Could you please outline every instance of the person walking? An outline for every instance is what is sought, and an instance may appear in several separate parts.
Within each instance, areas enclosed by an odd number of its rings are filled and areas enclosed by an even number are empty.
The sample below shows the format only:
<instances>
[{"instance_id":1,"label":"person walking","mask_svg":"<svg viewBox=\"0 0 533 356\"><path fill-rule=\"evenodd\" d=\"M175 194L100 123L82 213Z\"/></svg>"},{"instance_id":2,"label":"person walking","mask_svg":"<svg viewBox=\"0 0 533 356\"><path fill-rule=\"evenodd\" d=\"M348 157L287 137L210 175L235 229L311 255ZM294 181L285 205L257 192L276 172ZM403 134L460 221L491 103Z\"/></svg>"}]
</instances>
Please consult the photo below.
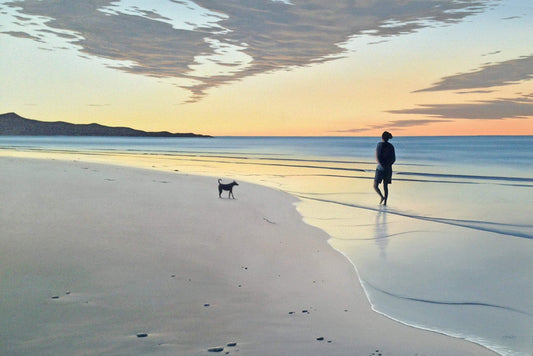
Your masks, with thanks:
<instances>
[{"instance_id":1,"label":"person walking","mask_svg":"<svg viewBox=\"0 0 533 356\"><path fill-rule=\"evenodd\" d=\"M388 197L388 185L392 183L392 166L396 159L394 146L390 143L388 141L393 138L392 134L385 130L382 135L382 141L377 144L376 151L376 159L378 164L376 169L374 183L374 188L380 197L381 199L380 204L386 205ZM378 186L383 181L383 194Z\"/></svg>"}]
</instances>

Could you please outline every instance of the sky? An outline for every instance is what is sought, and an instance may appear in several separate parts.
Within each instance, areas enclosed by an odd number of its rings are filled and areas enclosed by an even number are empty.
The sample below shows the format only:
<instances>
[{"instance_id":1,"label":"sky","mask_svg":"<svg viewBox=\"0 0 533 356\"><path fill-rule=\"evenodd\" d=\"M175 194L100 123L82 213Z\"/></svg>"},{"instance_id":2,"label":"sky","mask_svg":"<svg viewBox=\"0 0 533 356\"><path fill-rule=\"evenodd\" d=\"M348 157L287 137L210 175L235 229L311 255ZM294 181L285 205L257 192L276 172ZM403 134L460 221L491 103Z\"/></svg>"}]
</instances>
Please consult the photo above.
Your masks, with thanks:
<instances>
[{"instance_id":1,"label":"sky","mask_svg":"<svg viewBox=\"0 0 533 356\"><path fill-rule=\"evenodd\" d=\"M0 0L0 113L15 112L24 117L39 120L131 127L149 131L190 132L220 136L377 136L385 129L398 136L469 135L533 135L533 0L144 0L32 0L24 1Z\"/></svg>"}]
</instances>

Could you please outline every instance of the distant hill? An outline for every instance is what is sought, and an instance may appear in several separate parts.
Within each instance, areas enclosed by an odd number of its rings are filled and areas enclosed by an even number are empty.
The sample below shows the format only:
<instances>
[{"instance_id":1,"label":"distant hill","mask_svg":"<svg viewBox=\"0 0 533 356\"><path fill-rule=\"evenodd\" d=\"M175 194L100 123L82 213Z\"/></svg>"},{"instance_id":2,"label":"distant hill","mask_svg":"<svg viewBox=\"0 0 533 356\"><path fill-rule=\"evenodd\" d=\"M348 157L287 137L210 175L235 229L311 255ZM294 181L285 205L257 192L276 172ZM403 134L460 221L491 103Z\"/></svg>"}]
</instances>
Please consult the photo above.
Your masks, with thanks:
<instances>
[{"instance_id":1,"label":"distant hill","mask_svg":"<svg viewBox=\"0 0 533 356\"><path fill-rule=\"evenodd\" d=\"M23 118L15 113L0 114L0 135L7 136L118 136L141 137L212 137L208 135L202 135L191 133L171 133L166 131L158 132L148 132L125 127L111 127L98 124L74 124L60 121L56 122L45 122Z\"/></svg>"}]
</instances>

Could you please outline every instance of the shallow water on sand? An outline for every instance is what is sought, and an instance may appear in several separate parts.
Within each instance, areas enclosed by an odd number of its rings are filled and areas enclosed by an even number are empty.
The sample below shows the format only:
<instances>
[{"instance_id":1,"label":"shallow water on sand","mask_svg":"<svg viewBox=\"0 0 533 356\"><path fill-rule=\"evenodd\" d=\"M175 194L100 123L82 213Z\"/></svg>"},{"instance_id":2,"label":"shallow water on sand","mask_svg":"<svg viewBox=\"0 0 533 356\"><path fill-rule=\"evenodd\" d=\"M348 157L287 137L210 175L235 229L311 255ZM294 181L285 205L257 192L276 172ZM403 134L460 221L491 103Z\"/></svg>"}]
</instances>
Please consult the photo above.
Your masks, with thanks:
<instances>
[{"instance_id":1,"label":"shallow water on sand","mask_svg":"<svg viewBox=\"0 0 533 356\"><path fill-rule=\"evenodd\" d=\"M471 340L506 355L530 355L533 351L533 225L533 137L510 137L396 138L392 140L398 156L388 206L380 206L378 197L373 190L375 138L228 138L204 139L50 138L0 138L0 154L14 151L61 155L67 159L83 159L139 166L262 184L288 192L301 198L298 209L308 223L323 229L331 236L330 245L345 255L354 265L374 310L407 324ZM241 183L234 195L246 194L246 185Z\"/></svg>"}]
</instances>

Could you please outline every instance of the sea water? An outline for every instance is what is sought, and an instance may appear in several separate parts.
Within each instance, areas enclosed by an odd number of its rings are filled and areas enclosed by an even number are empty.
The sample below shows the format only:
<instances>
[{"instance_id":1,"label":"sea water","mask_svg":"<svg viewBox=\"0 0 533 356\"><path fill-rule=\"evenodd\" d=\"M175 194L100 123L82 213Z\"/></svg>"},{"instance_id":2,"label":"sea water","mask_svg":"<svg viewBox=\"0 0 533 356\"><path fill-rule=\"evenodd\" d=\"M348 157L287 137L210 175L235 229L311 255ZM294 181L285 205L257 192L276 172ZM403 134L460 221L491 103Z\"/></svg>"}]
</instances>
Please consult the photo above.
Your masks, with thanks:
<instances>
[{"instance_id":1,"label":"sea water","mask_svg":"<svg viewBox=\"0 0 533 356\"><path fill-rule=\"evenodd\" d=\"M206 175L267 185L295 195L302 201L298 207L306 222L322 229L330 235L329 244L347 257L355 267L373 310L406 324L466 339L483 345L505 355L531 355L533 351L533 194L533 136L491 136L485 137L396 137L390 141L395 145L397 158L387 207L378 204L379 198L372 188L375 166L375 149L378 139L367 137L232 137L206 138L119 138L85 137L0 137L0 152L18 151L63 154L69 157L119 163L126 162L164 170ZM235 195L246 193L242 183Z\"/></svg>"}]
</instances>

